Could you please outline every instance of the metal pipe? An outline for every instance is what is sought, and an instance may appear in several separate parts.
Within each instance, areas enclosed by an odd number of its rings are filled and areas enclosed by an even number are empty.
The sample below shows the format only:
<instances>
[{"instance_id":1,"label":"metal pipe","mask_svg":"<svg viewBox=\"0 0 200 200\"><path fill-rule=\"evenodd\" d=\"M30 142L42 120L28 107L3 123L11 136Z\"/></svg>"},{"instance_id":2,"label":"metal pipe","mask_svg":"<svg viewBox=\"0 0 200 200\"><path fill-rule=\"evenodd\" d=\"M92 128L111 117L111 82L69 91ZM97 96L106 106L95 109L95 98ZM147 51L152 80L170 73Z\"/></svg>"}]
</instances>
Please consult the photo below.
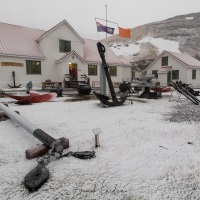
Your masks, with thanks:
<instances>
[{"instance_id":1,"label":"metal pipe","mask_svg":"<svg viewBox=\"0 0 200 200\"><path fill-rule=\"evenodd\" d=\"M22 127L28 132L30 133L39 140L43 143L48 146L54 151L60 154L62 154L63 148L61 141L55 139L36 126L34 125L30 122L14 111L6 106L2 103L0 103L0 110L2 110L7 116L18 124Z\"/></svg>"},{"instance_id":2,"label":"metal pipe","mask_svg":"<svg viewBox=\"0 0 200 200\"><path fill-rule=\"evenodd\" d=\"M31 124L28 120L24 119L23 117L12 110L8 107L6 106L2 103L0 103L0 110L1 110L5 113L6 113L7 116L21 126L27 131L32 134L33 134L33 132L37 129L38 129L35 125Z\"/></svg>"}]
</instances>

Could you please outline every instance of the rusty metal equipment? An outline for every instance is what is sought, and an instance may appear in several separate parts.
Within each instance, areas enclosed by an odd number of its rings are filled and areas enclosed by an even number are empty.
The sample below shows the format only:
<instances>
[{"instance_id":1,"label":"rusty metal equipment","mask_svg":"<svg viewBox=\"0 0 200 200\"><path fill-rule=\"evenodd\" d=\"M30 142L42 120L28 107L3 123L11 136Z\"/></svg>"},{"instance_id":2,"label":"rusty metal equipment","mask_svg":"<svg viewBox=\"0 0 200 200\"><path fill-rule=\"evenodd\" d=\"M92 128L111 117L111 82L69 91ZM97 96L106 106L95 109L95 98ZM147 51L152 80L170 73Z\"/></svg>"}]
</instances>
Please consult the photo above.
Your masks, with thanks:
<instances>
[{"instance_id":1,"label":"rusty metal equipment","mask_svg":"<svg viewBox=\"0 0 200 200\"><path fill-rule=\"evenodd\" d=\"M11 88L20 88L21 84L17 85L16 86L15 79L15 71L12 71L13 82L13 86L12 86L8 84L7 85Z\"/></svg>"},{"instance_id":2,"label":"rusty metal equipment","mask_svg":"<svg viewBox=\"0 0 200 200\"><path fill-rule=\"evenodd\" d=\"M77 87L77 90L80 95L89 95L91 93L92 89L92 87L90 85L90 79L86 74L82 74L81 77L83 80L84 78L84 81L80 81Z\"/></svg>"},{"instance_id":3,"label":"rusty metal equipment","mask_svg":"<svg viewBox=\"0 0 200 200\"><path fill-rule=\"evenodd\" d=\"M42 158L38 160L38 165L25 176L24 183L27 188L31 191L34 191L38 189L49 177L49 173L45 166L50 161L50 157L53 156L57 156L55 157L60 158L62 155L64 147L62 142L61 140L57 140L52 137L31 123L20 115L13 111L13 110L6 106L2 103L0 103L0 110L4 112L7 116L26 130L39 140L50 149L49 153L47 154ZM40 154L40 151L36 149L36 154ZM45 149L47 148L43 148L43 150Z\"/></svg>"},{"instance_id":4,"label":"rusty metal equipment","mask_svg":"<svg viewBox=\"0 0 200 200\"><path fill-rule=\"evenodd\" d=\"M173 87L179 94L181 94L191 101L193 103L197 105L199 105L200 101L187 87L187 86L180 81L176 81L176 82L171 81L169 85Z\"/></svg>"}]
</instances>

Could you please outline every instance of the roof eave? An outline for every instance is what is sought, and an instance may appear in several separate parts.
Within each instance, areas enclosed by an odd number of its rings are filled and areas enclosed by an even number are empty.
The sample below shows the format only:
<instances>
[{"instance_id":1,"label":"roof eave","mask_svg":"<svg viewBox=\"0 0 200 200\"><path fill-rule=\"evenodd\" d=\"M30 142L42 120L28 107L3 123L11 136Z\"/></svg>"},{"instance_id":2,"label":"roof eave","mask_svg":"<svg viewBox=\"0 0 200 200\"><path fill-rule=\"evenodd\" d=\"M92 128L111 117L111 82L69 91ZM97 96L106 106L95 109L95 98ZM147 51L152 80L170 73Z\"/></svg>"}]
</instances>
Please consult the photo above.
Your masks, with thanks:
<instances>
[{"instance_id":1,"label":"roof eave","mask_svg":"<svg viewBox=\"0 0 200 200\"><path fill-rule=\"evenodd\" d=\"M47 58L45 57L36 56L22 55L16 55L12 54L14 55L8 54L0 54L0 56L11 57L25 58L37 59L44 60Z\"/></svg>"},{"instance_id":2,"label":"roof eave","mask_svg":"<svg viewBox=\"0 0 200 200\"><path fill-rule=\"evenodd\" d=\"M51 32L64 23L66 23L68 27L73 31L71 32L74 32L77 37L84 43L86 42L83 40L84 39L79 36L79 35L72 27L66 20L64 20L62 21L47 31L39 37L36 41L37 42L38 42L47 35L47 34Z\"/></svg>"}]
</instances>

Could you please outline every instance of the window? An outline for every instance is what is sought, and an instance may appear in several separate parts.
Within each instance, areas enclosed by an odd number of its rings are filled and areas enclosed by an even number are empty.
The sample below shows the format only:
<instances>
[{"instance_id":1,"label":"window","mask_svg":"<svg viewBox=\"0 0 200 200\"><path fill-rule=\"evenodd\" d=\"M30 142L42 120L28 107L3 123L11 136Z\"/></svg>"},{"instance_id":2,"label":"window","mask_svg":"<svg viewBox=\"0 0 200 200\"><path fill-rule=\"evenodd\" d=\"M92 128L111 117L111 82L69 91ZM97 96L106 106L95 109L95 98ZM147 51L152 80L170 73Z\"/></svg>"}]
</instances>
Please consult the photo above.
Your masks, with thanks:
<instances>
[{"instance_id":1,"label":"window","mask_svg":"<svg viewBox=\"0 0 200 200\"><path fill-rule=\"evenodd\" d=\"M196 79L196 70L192 70L192 79Z\"/></svg>"},{"instance_id":2,"label":"window","mask_svg":"<svg viewBox=\"0 0 200 200\"><path fill-rule=\"evenodd\" d=\"M97 75L97 65L88 65L88 75L98 76Z\"/></svg>"},{"instance_id":3,"label":"window","mask_svg":"<svg viewBox=\"0 0 200 200\"><path fill-rule=\"evenodd\" d=\"M168 65L168 57L166 56L167 57L162 57L162 61L161 65L164 66Z\"/></svg>"},{"instance_id":4,"label":"window","mask_svg":"<svg viewBox=\"0 0 200 200\"><path fill-rule=\"evenodd\" d=\"M157 74L158 70L152 70L152 74L155 75L155 78L158 78L158 72Z\"/></svg>"},{"instance_id":5,"label":"window","mask_svg":"<svg viewBox=\"0 0 200 200\"><path fill-rule=\"evenodd\" d=\"M110 66L109 68L109 72L111 76L117 76L117 67L114 66Z\"/></svg>"},{"instance_id":6,"label":"window","mask_svg":"<svg viewBox=\"0 0 200 200\"><path fill-rule=\"evenodd\" d=\"M71 41L61 40L59 40L59 48L60 52L70 52L71 50Z\"/></svg>"},{"instance_id":7,"label":"window","mask_svg":"<svg viewBox=\"0 0 200 200\"><path fill-rule=\"evenodd\" d=\"M172 79L179 79L179 70L172 70Z\"/></svg>"},{"instance_id":8,"label":"window","mask_svg":"<svg viewBox=\"0 0 200 200\"><path fill-rule=\"evenodd\" d=\"M26 68L27 74L41 74L41 61L36 61L26 60Z\"/></svg>"}]
</instances>

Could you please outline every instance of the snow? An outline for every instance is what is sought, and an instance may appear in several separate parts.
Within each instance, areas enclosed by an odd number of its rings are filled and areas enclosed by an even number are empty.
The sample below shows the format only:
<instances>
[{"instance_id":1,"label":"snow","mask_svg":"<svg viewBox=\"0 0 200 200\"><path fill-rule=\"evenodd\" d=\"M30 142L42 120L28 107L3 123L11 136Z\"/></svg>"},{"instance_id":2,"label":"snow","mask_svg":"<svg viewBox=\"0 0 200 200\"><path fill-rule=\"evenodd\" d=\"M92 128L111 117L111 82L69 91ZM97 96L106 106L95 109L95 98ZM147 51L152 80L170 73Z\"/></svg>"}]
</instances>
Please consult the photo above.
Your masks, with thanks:
<instances>
[{"instance_id":1,"label":"snow","mask_svg":"<svg viewBox=\"0 0 200 200\"><path fill-rule=\"evenodd\" d=\"M128 46L121 43L116 43L116 42L110 47L115 54L119 56L130 57L128 56L133 55L139 53L140 49L140 47L142 44L143 43L150 43L158 48L158 52L160 53L164 50L171 51L175 52L180 53L179 48L179 43L175 41L167 40L160 38L153 38L149 36L148 36L137 42L136 43L132 43L128 44Z\"/></svg>"},{"instance_id":2,"label":"snow","mask_svg":"<svg viewBox=\"0 0 200 200\"><path fill-rule=\"evenodd\" d=\"M159 99L140 99L135 96L133 98L133 104L128 99L123 106L106 108L101 107L98 100L92 100L71 102L67 101L68 96L57 98L51 102L20 106L16 104L10 98L0 98L0 102L9 102L10 109L20 112L20 115L28 120L36 126L55 138L65 137L69 138L70 146L64 153L71 151L96 151L96 157L90 160L82 160L72 157L68 157L57 160L53 158L47 167L50 172L50 178L38 191L31 193L24 187L23 182L25 175L37 165L36 159L28 160L25 157L25 150L36 146L40 141L35 138L21 127L11 120L1 121L0 126L1 131L0 136L0 200L36 200L40 199L47 200L76 200L80 199L85 200L106 200L110 199L119 200L137 200L141 199L156 200L200 199L200 158L199 154L200 150L199 122L172 122L166 119L166 116L173 111L172 107L182 103L174 101L169 101L170 93L163 93L163 98ZM95 148L93 129L99 128L103 131L100 135L100 147ZM191 106L191 102L185 100L182 104L186 103Z\"/></svg>"},{"instance_id":3,"label":"snow","mask_svg":"<svg viewBox=\"0 0 200 200\"><path fill-rule=\"evenodd\" d=\"M114 46L110 47L115 54L118 55L127 56L132 55L139 52L140 48L140 46L134 43L131 43L126 45L118 43L113 43L113 45Z\"/></svg>"},{"instance_id":4,"label":"snow","mask_svg":"<svg viewBox=\"0 0 200 200\"><path fill-rule=\"evenodd\" d=\"M193 17L186 17L187 20L193 20L195 18Z\"/></svg>"},{"instance_id":5,"label":"snow","mask_svg":"<svg viewBox=\"0 0 200 200\"><path fill-rule=\"evenodd\" d=\"M154 38L150 37L147 37L143 38L141 41L140 39L140 43L145 43L149 42L155 46L159 47L158 48L159 53L161 53L163 50L176 52L180 53L179 48L178 50L179 46L179 43L175 41L166 40L161 38Z\"/></svg>"}]
</instances>

